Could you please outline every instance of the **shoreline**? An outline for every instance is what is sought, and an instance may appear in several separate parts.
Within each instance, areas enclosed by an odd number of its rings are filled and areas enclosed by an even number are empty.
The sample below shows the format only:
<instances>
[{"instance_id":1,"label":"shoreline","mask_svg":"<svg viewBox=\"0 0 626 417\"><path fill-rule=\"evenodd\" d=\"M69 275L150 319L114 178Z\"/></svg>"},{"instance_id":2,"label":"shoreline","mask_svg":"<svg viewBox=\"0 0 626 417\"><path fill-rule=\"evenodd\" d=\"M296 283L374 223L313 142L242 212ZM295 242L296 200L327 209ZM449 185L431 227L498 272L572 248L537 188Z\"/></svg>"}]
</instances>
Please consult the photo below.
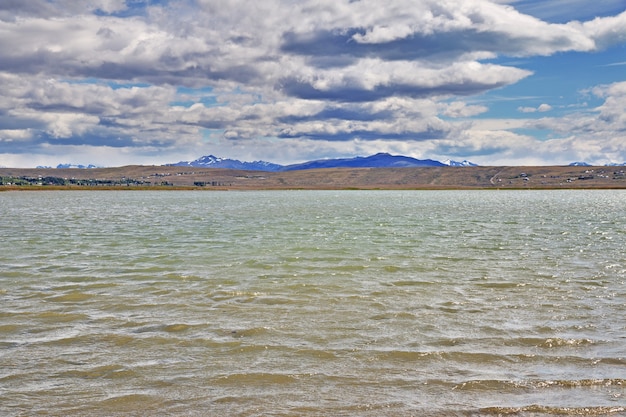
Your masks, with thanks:
<instances>
[{"instance_id":1,"label":"shoreline","mask_svg":"<svg viewBox=\"0 0 626 417\"><path fill-rule=\"evenodd\" d=\"M430 167L408 168L335 168L274 172L168 166L126 166L113 168L76 169L38 168L0 168L0 191L47 190L213 190L217 191L234 190L438 190L501 189L626 189L626 168L621 166L609 167L540 166L532 167Z\"/></svg>"},{"instance_id":2,"label":"shoreline","mask_svg":"<svg viewBox=\"0 0 626 417\"><path fill-rule=\"evenodd\" d=\"M626 190L626 187L533 187L517 188L509 187L505 188L489 187L456 187L452 186L428 187L362 187L358 188L354 187L323 187L291 188L287 187L279 188L255 188L245 187L211 188L180 186L165 187L161 186L137 187L117 187L113 186L91 187L69 186L0 186L0 193L5 192L30 192L63 191L126 191L130 192L137 191L185 191L216 192L239 191L243 192L250 191L455 191L476 190L493 191L508 190L512 191L553 190Z\"/></svg>"}]
</instances>

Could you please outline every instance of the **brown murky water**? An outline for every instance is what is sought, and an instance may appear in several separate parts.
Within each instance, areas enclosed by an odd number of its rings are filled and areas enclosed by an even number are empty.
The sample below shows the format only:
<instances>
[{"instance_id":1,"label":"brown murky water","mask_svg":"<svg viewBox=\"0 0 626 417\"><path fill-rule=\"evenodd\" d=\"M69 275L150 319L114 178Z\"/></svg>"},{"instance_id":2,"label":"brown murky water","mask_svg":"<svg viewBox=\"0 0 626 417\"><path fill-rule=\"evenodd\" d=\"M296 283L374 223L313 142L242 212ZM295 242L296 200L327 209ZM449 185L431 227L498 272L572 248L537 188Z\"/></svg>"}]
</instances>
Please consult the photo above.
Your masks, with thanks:
<instances>
[{"instance_id":1,"label":"brown murky water","mask_svg":"<svg viewBox=\"0 0 626 417\"><path fill-rule=\"evenodd\" d=\"M46 415L107 416L118 415L341 416L624 415L626 406L626 191L347 191L215 192L0 192L0 415Z\"/></svg>"}]
</instances>

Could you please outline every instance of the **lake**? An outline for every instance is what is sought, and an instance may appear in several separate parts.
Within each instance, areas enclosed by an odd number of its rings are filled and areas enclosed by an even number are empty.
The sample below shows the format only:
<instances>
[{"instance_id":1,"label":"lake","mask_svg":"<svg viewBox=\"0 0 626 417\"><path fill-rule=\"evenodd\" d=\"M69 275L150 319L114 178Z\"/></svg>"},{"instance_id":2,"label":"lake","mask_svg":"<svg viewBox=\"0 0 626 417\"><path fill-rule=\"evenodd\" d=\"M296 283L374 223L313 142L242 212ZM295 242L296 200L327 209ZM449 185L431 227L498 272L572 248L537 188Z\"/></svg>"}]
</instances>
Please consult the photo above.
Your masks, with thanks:
<instances>
[{"instance_id":1,"label":"lake","mask_svg":"<svg viewBox=\"0 0 626 417\"><path fill-rule=\"evenodd\" d=\"M0 193L0 415L116 416L151 415L180 416L481 416L624 415L626 404L626 190L486 191L50 191Z\"/></svg>"}]
</instances>

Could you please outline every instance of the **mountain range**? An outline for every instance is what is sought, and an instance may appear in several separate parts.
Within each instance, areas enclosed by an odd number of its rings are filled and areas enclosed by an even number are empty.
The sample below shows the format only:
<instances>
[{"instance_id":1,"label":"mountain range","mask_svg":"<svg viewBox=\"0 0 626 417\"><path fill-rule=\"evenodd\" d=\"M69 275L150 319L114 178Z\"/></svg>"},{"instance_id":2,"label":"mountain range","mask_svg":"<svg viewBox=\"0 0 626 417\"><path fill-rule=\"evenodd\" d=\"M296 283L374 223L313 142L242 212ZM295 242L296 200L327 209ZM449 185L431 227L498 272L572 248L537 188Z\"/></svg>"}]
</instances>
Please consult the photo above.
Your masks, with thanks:
<instances>
[{"instance_id":1,"label":"mountain range","mask_svg":"<svg viewBox=\"0 0 626 417\"><path fill-rule=\"evenodd\" d=\"M428 159L423 160L410 157L385 153L379 153L366 157L340 158L315 160L297 164L282 165L264 161L243 162L235 159L223 158L212 155L203 156L193 161L182 161L175 163L165 164L165 166L181 166L211 168L219 168L273 172L289 171L326 168L385 168L418 167L441 167L445 166L456 167L470 167L479 165L466 160L460 162L448 159L443 161ZM60 164L55 168L98 168L94 165ZM574 162L568 165L583 167L592 165L585 162ZM605 166L626 166L626 162L605 164ZM38 166L37 168L52 168L50 167Z\"/></svg>"},{"instance_id":2,"label":"mountain range","mask_svg":"<svg viewBox=\"0 0 626 417\"><path fill-rule=\"evenodd\" d=\"M193 161L184 161L166 165L171 166L182 166L212 168L221 168L266 171L276 172L325 168L383 168L426 167L461 166L478 166L466 160L461 162L447 160L443 162L430 159L422 160L406 156L392 155L388 153L379 153L366 157L342 158L315 160L297 164L287 165L281 165L264 161L244 162L237 160L217 157L212 155L204 156Z\"/></svg>"},{"instance_id":3,"label":"mountain range","mask_svg":"<svg viewBox=\"0 0 626 417\"><path fill-rule=\"evenodd\" d=\"M193 161L182 161L170 164L166 164L166 166L183 166L209 168L220 168L244 170L252 170L276 172L282 170L283 166L269 162L263 161L244 162L237 160L225 158L217 157L213 155L206 156L203 156Z\"/></svg>"}]
</instances>

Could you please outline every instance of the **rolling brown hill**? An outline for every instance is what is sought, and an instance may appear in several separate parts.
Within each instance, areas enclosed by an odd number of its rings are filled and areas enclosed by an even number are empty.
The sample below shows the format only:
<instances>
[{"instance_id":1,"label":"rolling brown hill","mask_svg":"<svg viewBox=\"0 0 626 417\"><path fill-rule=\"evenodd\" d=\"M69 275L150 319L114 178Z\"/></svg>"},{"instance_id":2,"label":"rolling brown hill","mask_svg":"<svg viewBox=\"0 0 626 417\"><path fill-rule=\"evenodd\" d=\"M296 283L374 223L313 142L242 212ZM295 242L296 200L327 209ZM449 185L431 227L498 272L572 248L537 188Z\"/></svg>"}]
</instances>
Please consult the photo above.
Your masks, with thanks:
<instances>
[{"instance_id":1,"label":"rolling brown hill","mask_svg":"<svg viewBox=\"0 0 626 417\"><path fill-rule=\"evenodd\" d=\"M28 169L24 168L0 168L0 173L5 185L0 186L5 189L17 188L7 184L7 178L29 178L32 185L20 186L21 189L36 186L52 188L51 178L65 179L66 185L57 188L107 188L134 187L151 188L156 187L212 189L238 189L243 190L266 189L480 189L587 188L626 188L626 167L605 167L546 166L524 167L517 166L499 167L431 167L409 168L340 168L318 169L282 172L245 171L238 170L166 166L123 166L125 167L85 169L69 168L65 169L47 168Z\"/></svg>"}]
</instances>

